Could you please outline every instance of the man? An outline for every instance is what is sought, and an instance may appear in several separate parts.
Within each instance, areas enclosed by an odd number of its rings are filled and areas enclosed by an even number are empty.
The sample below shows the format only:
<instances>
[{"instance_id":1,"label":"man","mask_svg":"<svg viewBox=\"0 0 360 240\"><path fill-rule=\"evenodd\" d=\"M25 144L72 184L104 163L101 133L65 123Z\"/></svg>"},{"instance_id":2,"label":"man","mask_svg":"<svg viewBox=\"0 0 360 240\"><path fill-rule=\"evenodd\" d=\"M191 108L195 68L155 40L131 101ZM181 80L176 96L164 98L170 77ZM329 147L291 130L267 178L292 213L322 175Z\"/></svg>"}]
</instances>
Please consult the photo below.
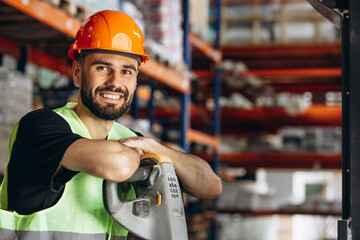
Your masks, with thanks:
<instances>
[{"instance_id":1,"label":"man","mask_svg":"<svg viewBox=\"0 0 360 240\"><path fill-rule=\"evenodd\" d=\"M188 193L199 198L213 198L221 194L221 181L205 161L195 156L170 149L149 138L139 137L131 130L114 121L125 113L131 104L137 83L138 66L149 58L144 52L144 41L141 31L131 18L118 11L106 10L94 14L82 24L77 34L74 44L70 47L69 56L73 61L73 79L79 87L78 103L69 103L64 107L54 110L42 109L28 113L14 127L9 140L10 159L0 193L0 239L75 239L126 239L127 231L110 218L103 207L101 185L103 179L116 182L124 182L138 169L141 155L150 152L167 156L172 160L184 189ZM123 185L121 195L123 199L135 198L133 186Z\"/></svg>"}]
</instances>

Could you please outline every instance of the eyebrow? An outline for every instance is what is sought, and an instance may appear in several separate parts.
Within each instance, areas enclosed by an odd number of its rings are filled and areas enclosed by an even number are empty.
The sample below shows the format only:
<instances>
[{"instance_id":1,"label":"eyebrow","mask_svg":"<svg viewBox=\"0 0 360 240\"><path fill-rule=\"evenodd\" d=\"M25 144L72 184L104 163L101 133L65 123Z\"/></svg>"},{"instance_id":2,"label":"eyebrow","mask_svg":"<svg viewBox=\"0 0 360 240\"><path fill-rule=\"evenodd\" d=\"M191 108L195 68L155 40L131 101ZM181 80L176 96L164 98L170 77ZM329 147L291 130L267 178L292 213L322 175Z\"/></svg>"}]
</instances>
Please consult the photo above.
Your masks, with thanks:
<instances>
[{"instance_id":1,"label":"eyebrow","mask_svg":"<svg viewBox=\"0 0 360 240\"><path fill-rule=\"evenodd\" d=\"M126 64L122 66L125 68L129 68L135 71L136 73L138 70L135 66L131 64L127 65Z\"/></svg>"},{"instance_id":2,"label":"eyebrow","mask_svg":"<svg viewBox=\"0 0 360 240\"><path fill-rule=\"evenodd\" d=\"M91 63L92 67L94 65L98 65L113 66L113 64L109 62L101 61L95 61ZM136 72L139 70L132 64L125 64L123 65L122 66L122 67L134 70Z\"/></svg>"}]
</instances>

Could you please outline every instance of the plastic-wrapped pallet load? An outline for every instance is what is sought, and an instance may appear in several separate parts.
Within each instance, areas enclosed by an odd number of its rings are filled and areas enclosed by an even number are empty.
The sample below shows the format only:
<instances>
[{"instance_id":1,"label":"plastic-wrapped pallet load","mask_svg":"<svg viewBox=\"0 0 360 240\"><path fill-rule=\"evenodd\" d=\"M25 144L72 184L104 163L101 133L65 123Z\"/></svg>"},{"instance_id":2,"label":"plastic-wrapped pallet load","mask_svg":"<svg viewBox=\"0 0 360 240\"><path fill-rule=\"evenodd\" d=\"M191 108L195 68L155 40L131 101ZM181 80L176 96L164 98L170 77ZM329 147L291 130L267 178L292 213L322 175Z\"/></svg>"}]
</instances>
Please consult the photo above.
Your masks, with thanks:
<instances>
[{"instance_id":1,"label":"plastic-wrapped pallet load","mask_svg":"<svg viewBox=\"0 0 360 240\"><path fill-rule=\"evenodd\" d=\"M125 1L123 4L122 9L123 7L123 12L127 14L134 19L134 20L140 28L143 33L145 33L145 28L144 15L141 9L135 4L133 2Z\"/></svg>"},{"instance_id":2,"label":"plastic-wrapped pallet load","mask_svg":"<svg viewBox=\"0 0 360 240\"><path fill-rule=\"evenodd\" d=\"M184 64L183 57L183 32L182 25L183 21L182 4L181 0L151 0L147 1L139 0L131 1L139 10L143 12L144 17L145 29L144 33L145 37L145 46L148 52L156 57L160 62L165 63L176 69L181 69Z\"/></svg>"},{"instance_id":3,"label":"plastic-wrapped pallet load","mask_svg":"<svg viewBox=\"0 0 360 240\"><path fill-rule=\"evenodd\" d=\"M210 42L209 35L209 7L210 5L209 0L191 0L190 3L190 14L189 18L191 25L191 31L202 39L206 41Z\"/></svg>"},{"instance_id":4,"label":"plastic-wrapped pallet load","mask_svg":"<svg viewBox=\"0 0 360 240\"><path fill-rule=\"evenodd\" d=\"M119 9L119 1L109 0L100 0L102 1L94 0L67 0L70 2L74 3L78 5L82 5L88 7L90 11L90 15L91 14L95 12L108 9L117 10Z\"/></svg>"},{"instance_id":5,"label":"plastic-wrapped pallet load","mask_svg":"<svg viewBox=\"0 0 360 240\"><path fill-rule=\"evenodd\" d=\"M23 115L32 110L32 83L31 78L19 72L15 71L9 69L4 67L0 67L0 173L3 174L8 158L8 138L12 127Z\"/></svg>"},{"instance_id":6,"label":"plastic-wrapped pallet load","mask_svg":"<svg viewBox=\"0 0 360 240\"><path fill-rule=\"evenodd\" d=\"M309 152L340 153L342 144L341 135L341 127L292 127L284 127L279 130L279 134L282 138L283 144L283 151L295 152L297 151L304 152Z\"/></svg>"},{"instance_id":7,"label":"plastic-wrapped pallet load","mask_svg":"<svg viewBox=\"0 0 360 240\"><path fill-rule=\"evenodd\" d=\"M247 239L256 240L277 240L280 227L280 217L277 215L264 216L260 217L258 216L244 217L240 215L218 214L216 218L217 220L218 231L217 232L217 239L236 240L249 240Z\"/></svg>"}]
</instances>

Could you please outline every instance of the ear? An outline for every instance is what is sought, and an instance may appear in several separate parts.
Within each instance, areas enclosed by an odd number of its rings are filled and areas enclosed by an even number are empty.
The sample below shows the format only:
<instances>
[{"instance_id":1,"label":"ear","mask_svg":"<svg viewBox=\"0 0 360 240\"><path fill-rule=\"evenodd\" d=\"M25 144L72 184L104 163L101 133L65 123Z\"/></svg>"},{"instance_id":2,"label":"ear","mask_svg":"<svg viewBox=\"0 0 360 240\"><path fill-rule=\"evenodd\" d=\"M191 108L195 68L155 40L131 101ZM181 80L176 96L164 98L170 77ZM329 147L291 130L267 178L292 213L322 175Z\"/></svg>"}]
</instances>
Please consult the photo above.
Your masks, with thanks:
<instances>
[{"instance_id":1,"label":"ear","mask_svg":"<svg viewBox=\"0 0 360 240\"><path fill-rule=\"evenodd\" d=\"M81 80L81 74L82 76L81 72L82 70L79 62L77 61L73 61L72 67L73 79L76 85L79 86L80 86Z\"/></svg>"}]
</instances>

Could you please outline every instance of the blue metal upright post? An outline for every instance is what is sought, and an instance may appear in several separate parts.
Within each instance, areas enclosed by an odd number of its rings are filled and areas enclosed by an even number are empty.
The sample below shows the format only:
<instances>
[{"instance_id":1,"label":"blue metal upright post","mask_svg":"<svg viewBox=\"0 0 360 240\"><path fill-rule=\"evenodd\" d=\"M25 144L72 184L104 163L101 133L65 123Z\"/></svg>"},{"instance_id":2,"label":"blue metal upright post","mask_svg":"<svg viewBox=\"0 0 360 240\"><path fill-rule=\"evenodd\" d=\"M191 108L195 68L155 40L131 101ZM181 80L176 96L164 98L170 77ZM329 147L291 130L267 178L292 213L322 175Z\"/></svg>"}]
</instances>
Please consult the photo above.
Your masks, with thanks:
<instances>
[{"instance_id":1,"label":"blue metal upright post","mask_svg":"<svg viewBox=\"0 0 360 240\"><path fill-rule=\"evenodd\" d=\"M150 84L151 92L150 99L148 103L148 113L149 125L150 129L148 130L152 131L152 129L154 122L154 96L155 86L154 81L155 80L151 79Z\"/></svg>"},{"instance_id":2,"label":"blue metal upright post","mask_svg":"<svg viewBox=\"0 0 360 240\"><path fill-rule=\"evenodd\" d=\"M217 61L216 64L214 71L214 111L213 115L214 119L213 134L215 136L219 136L220 134L220 129L221 113L219 101L221 93L221 67ZM221 20L221 0L216 0L215 11L215 30L216 34L215 43L215 48L220 51L221 45L221 38L220 34ZM212 167L215 172L218 172L219 164L218 165L219 159L219 155L218 150L214 150L213 155L212 163Z\"/></svg>"},{"instance_id":3,"label":"blue metal upright post","mask_svg":"<svg viewBox=\"0 0 360 240\"><path fill-rule=\"evenodd\" d=\"M119 11L123 12L123 0L118 0Z\"/></svg>"},{"instance_id":4,"label":"blue metal upright post","mask_svg":"<svg viewBox=\"0 0 360 240\"><path fill-rule=\"evenodd\" d=\"M21 46L20 49L20 58L17 63L17 70L23 73L25 73L27 60L28 52L27 47L25 46Z\"/></svg>"},{"instance_id":5,"label":"blue metal upright post","mask_svg":"<svg viewBox=\"0 0 360 240\"><path fill-rule=\"evenodd\" d=\"M135 90L132 104L131 105L130 111L131 115L134 119L137 119L138 117L138 103L137 90Z\"/></svg>"},{"instance_id":6,"label":"blue metal upright post","mask_svg":"<svg viewBox=\"0 0 360 240\"><path fill-rule=\"evenodd\" d=\"M185 93L183 94L182 103L182 127L181 125L182 135L181 133L182 139L181 138L182 147L185 152L189 152L188 134L187 132L190 127L190 104L191 98L190 91L189 93ZM189 19L189 0L183 0L183 13L184 17L183 21L184 37L184 60L186 65L188 69L191 69L191 47L189 39L190 28Z\"/></svg>"},{"instance_id":7,"label":"blue metal upright post","mask_svg":"<svg viewBox=\"0 0 360 240\"><path fill-rule=\"evenodd\" d=\"M181 141L182 147L185 153L189 153L190 149L189 150L188 134L188 130L190 127L190 93L184 93L182 97L182 109L181 114L182 114L181 139L182 137Z\"/></svg>"},{"instance_id":8,"label":"blue metal upright post","mask_svg":"<svg viewBox=\"0 0 360 240\"><path fill-rule=\"evenodd\" d=\"M214 106L213 119L214 117L213 134L215 136L220 136L220 127L221 113L219 101L221 93L221 61L216 61L215 65L214 74L214 88L213 92L214 96ZM221 21L221 0L216 0L215 5L215 29L216 35L214 47L218 50L222 49L221 48L221 37L220 33ZM217 173L219 168L219 149L214 149L213 154L211 165L215 173ZM209 235L209 239L217 239L217 227L216 220L213 220L212 223L211 230ZM216 198L214 201L216 207Z\"/></svg>"}]
</instances>

